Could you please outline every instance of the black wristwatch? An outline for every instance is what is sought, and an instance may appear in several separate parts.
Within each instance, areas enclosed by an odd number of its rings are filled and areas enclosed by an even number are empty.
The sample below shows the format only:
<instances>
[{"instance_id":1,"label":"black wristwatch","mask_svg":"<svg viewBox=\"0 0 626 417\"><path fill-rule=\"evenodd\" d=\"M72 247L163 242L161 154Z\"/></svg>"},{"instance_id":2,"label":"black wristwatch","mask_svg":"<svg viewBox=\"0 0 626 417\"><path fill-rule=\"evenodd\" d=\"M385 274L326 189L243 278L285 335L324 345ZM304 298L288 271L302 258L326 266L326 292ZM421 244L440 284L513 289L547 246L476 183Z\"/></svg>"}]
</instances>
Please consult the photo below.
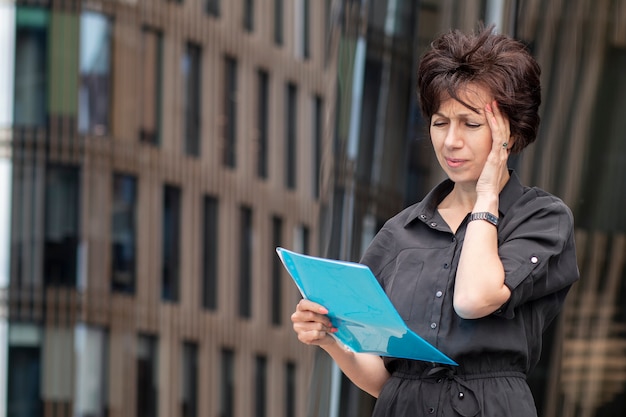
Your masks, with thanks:
<instances>
[{"instance_id":1,"label":"black wristwatch","mask_svg":"<svg viewBox=\"0 0 626 417\"><path fill-rule=\"evenodd\" d=\"M499 222L499 218L491 213L487 212L479 212L475 213L471 213L469 220L469 221L478 220L484 220L488 222L497 227Z\"/></svg>"}]
</instances>

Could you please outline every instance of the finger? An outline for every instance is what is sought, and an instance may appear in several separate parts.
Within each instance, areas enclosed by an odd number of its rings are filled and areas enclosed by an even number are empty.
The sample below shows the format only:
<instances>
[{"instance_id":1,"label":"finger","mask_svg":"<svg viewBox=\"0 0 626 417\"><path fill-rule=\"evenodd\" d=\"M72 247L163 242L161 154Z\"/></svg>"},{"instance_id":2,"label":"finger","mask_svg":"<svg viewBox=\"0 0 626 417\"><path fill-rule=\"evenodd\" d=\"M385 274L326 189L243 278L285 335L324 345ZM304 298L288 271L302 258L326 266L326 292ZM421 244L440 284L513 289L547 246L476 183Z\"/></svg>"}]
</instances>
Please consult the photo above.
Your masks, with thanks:
<instances>
[{"instance_id":1,"label":"finger","mask_svg":"<svg viewBox=\"0 0 626 417\"><path fill-rule=\"evenodd\" d=\"M317 330L313 330L309 331L303 332L298 332L298 340L303 343L307 344L312 345L322 344L325 340L328 335L325 331Z\"/></svg>"},{"instance_id":2,"label":"finger","mask_svg":"<svg viewBox=\"0 0 626 417\"><path fill-rule=\"evenodd\" d=\"M327 314L327 310L318 304L309 301L301 300L301 302L297 305L296 310L291 316L291 320L294 324L299 323L319 323L327 329L331 331L336 331L330 318L324 313L320 313L319 311L325 311Z\"/></svg>"},{"instance_id":3,"label":"finger","mask_svg":"<svg viewBox=\"0 0 626 417\"><path fill-rule=\"evenodd\" d=\"M492 148L495 150L504 150L507 154L510 147L510 132L509 121L502 113L499 108L497 101L494 100L491 104L487 104L485 108L486 116L488 124L492 132Z\"/></svg>"},{"instance_id":4,"label":"finger","mask_svg":"<svg viewBox=\"0 0 626 417\"><path fill-rule=\"evenodd\" d=\"M328 314L328 310L323 306L307 299L304 299L300 300L296 308L297 311L312 311L321 314Z\"/></svg>"}]
</instances>

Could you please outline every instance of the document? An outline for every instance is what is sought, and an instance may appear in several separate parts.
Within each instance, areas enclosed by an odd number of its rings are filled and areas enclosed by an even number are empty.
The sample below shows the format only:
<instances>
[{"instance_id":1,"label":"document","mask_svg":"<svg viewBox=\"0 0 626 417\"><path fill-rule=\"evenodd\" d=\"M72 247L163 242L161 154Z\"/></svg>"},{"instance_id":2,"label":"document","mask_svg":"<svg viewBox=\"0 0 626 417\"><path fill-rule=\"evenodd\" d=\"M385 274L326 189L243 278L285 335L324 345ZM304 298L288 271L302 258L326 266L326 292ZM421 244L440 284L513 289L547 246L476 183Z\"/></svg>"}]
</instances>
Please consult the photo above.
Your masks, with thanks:
<instances>
[{"instance_id":1,"label":"document","mask_svg":"<svg viewBox=\"0 0 626 417\"><path fill-rule=\"evenodd\" d=\"M363 264L320 258L301 254L278 247L277 253L304 298L320 304L328 309L331 321L338 330L333 336L354 352L360 352L453 365L458 364L407 327L369 268Z\"/></svg>"}]
</instances>

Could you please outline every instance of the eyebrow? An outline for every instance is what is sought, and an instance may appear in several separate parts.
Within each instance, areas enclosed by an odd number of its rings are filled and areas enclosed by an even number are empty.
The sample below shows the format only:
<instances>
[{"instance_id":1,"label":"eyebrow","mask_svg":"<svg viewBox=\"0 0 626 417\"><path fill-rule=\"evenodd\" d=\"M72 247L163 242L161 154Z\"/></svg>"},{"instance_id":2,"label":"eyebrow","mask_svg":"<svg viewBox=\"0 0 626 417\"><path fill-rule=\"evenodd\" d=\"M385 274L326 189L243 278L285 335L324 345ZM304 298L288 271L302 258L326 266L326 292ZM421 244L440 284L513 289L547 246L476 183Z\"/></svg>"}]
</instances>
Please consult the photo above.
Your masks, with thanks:
<instances>
[{"instance_id":1,"label":"eyebrow","mask_svg":"<svg viewBox=\"0 0 626 417\"><path fill-rule=\"evenodd\" d=\"M469 112L459 113L455 115L460 118L465 118L477 116L482 116L486 113L485 112L481 110L478 112ZM447 118L451 118L450 117L440 112L435 112L431 117L438 115L439 116Z\"/></svg>"}]
</instances>

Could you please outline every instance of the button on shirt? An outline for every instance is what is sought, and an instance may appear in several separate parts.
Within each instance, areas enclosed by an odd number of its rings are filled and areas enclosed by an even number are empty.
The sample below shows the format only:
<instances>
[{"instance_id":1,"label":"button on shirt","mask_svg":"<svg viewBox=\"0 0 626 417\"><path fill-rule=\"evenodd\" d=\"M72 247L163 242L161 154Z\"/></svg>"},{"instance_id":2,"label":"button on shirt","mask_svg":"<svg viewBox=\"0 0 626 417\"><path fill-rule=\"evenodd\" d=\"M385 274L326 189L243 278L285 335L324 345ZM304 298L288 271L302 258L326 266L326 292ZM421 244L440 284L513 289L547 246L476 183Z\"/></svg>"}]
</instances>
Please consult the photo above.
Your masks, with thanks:
<instances>
[{"instance_id":1,"label":"button on shirt","mask_svg":"<svg viewBox=\"0 0 626 417\"><path fill-rule=\"evenodd\" d=\"M467 217L454 234L437 211L437 206L453 188L453 183L448 179L436 187L420 202L404 210L389 220L372 241L361 261L370 267L401 316L410 328L460 364L489 352L506 352L510 359L511 369L528 373L539 359L542 332L560 311L566 293L579 276L576 262L573 232L573 217L568 207L558 198L540 189L524 187L513 171L509 180L500 194L498 236L498 249L505 271L505 283L512 292L508 302L492 315L477 320L466 320L459 317L453 309L454 282L467 225ZM387 367L395 359L384 358Z\"/></svg>"}]
</instances>

